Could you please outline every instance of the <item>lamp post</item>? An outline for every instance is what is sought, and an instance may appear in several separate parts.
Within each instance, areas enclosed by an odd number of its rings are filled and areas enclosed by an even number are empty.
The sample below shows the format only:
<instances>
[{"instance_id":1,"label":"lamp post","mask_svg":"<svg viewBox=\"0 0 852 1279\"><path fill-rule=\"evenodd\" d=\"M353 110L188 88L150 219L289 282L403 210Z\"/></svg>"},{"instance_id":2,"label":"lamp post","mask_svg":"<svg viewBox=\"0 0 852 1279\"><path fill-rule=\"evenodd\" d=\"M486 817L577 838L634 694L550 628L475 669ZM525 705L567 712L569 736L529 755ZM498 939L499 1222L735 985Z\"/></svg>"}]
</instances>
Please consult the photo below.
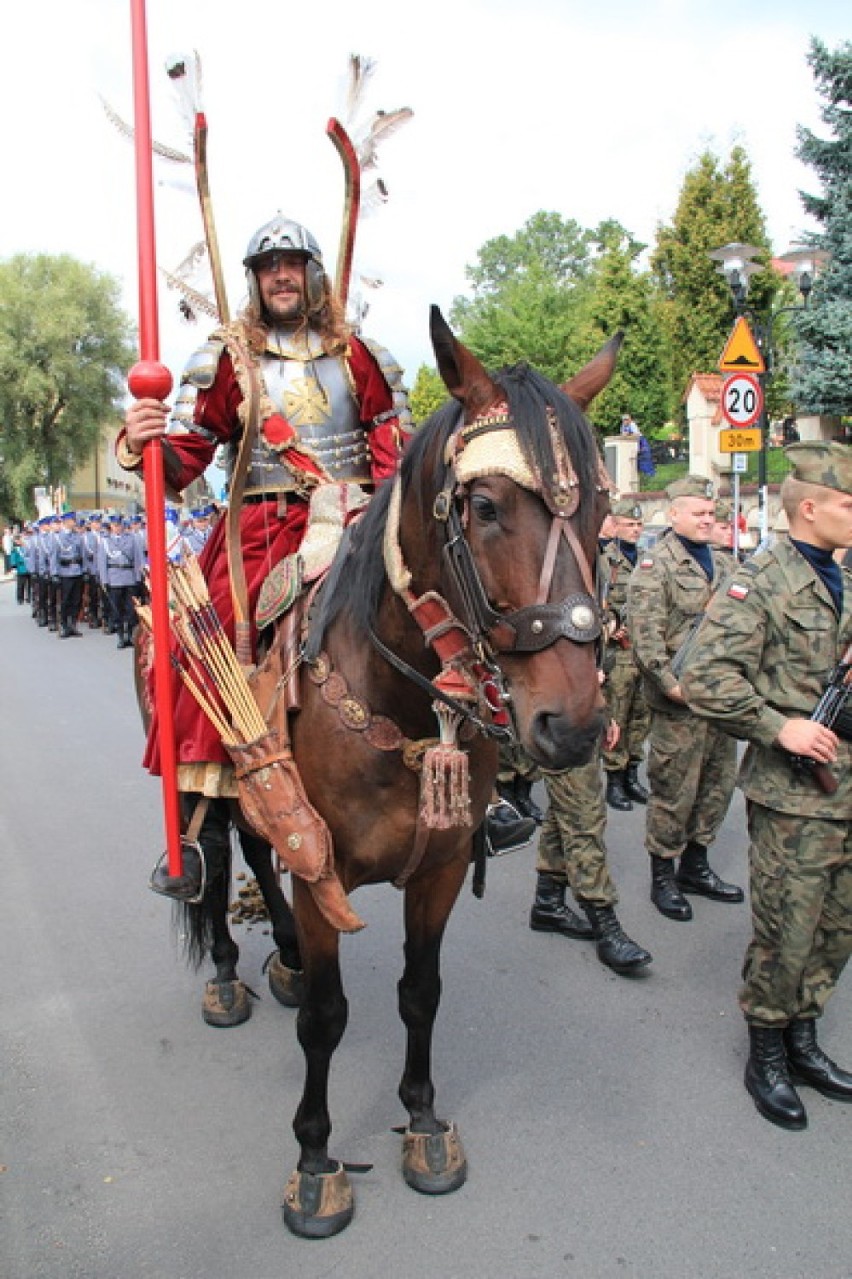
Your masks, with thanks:
<instances>
[{"instance_id":1,"label":"lamp post","mask_svg":"<svg viewBox=\"0 0 852 1279\"><path fill-rule=\"evenodd\" d=\"M717 263L717 270L728 280L736 315L748 317L765 366L765 373L760 375L764 404L759 423L761 442L758 457L758 476L761 541L768 535L768 509L767 454L769 435L769 419L766 404L766 383L774 375L774 351L773 338L775 324L782 315L801 311L807 306L817 271L828 257L824 251L802 246L793 248L775 260L789 264L802 300L800 305L783 306L763 317L756 314L746 303L750 276L766 268L753 260L761 250L756 246L735 242L709 252L709 257Z\"/></svg>"}]
</instances>

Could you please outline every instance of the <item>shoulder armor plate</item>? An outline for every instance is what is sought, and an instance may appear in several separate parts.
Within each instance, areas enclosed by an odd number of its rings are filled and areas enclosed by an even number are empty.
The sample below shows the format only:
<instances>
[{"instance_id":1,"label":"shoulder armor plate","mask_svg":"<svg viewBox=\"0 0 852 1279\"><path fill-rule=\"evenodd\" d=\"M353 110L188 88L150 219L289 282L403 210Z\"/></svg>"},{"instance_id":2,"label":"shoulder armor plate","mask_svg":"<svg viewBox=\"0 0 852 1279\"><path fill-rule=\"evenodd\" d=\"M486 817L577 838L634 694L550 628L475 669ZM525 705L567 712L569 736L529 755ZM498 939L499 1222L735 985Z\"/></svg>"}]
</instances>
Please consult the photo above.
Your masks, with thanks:
<instances>
[{"instance_id":1,"label":"shoulder armor plate","mask_svg":"<svg viewBox=\"0 0 852 1279\"><path fill-rule=\"evenodd\" d=\"M186 365L180 382L190 384L196 388L204 390L209 389L214 382L219 361L225 348L225 342L219 339L210 339L192 355Z\"/></svg>"}]
</instances>

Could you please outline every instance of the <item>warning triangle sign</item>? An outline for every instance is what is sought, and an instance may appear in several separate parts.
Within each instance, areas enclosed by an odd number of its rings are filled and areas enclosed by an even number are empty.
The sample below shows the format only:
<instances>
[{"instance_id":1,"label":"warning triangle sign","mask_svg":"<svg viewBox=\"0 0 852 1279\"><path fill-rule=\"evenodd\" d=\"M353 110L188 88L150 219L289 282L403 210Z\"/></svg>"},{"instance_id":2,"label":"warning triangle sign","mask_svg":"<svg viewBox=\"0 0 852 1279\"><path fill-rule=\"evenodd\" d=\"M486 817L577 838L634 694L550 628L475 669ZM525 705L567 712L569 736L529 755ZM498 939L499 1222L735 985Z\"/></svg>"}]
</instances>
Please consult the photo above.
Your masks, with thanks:
<instances>
[{"instance_id":1,"label":"warning triangle sign","mask_svg":"<svg viewBox=\"0 0 852 1279\"><path fill-rule=\"evenodd\" d=\"M744 371L759 373L765 373L765 364L750 327L744 316L738 316L719 361L718 367L720 371L730 373Z\"/></svg>"}]
</instances>

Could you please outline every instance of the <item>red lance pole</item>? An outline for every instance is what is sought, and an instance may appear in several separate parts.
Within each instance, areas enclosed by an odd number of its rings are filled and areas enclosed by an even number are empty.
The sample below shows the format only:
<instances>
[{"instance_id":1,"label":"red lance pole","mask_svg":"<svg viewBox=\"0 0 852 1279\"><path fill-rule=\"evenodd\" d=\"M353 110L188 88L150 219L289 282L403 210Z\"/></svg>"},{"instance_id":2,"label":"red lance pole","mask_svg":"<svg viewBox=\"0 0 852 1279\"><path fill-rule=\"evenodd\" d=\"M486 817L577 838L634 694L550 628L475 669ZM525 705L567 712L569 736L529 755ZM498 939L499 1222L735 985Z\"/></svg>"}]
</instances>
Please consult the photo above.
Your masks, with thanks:
<instances>
[{"instance_id":1,"label":"red lance pole","mask_svg":"<svg viewBox=\"0 0 852 1279\"><path fill-rule=\"evenodd\" d=\"M152 155L146 15L145 0L130 0L133 64L139 299L140 360L130 371L127 384L136 399L147 397L165 400L171 391L173 380L169 369L159 361L159 346ZM180 877L183 873L175 736L171 694L170 629L166 568L165 483L161 440L149 440L144 449L144 476L149 556L149 571L154 651L155 702L157 714L169 876Z\"/></svg>"}]
</instances>

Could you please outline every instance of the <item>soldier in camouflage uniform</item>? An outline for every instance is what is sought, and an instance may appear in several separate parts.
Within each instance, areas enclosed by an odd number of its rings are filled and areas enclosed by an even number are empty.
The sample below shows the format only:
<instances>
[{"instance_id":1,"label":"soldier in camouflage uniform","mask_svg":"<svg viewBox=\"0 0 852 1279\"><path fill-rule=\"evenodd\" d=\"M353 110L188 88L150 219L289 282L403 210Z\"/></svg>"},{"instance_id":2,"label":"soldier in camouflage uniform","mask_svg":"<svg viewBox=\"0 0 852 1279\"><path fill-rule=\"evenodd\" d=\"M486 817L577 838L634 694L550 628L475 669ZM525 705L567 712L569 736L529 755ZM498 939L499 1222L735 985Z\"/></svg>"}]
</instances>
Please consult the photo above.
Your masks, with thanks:
<instances>
[{"instance_id":1,"label":"soldier in camouflage uniform","mask_svg":"<svg viewBox=\"0 0 852 1279\"><path fill-rule=\"evenodd\" d=\"M608 867L604 837L606 814L599 756L586 765L543 775L549 803L542 829L538 849L536 893L530 916L530 926L533 930L554 932L570 937L595 939L599 961L623 976L634 973L652 963L652 956L625 934L615 912L618 895ZM588 924L564 903L568 886L584 911ZM605 745L611 748L618 729L612 723Z\"/></svg>"},{"instance_id":2,"label":"soldier in camouflage uniform","mask_svg":"<svg viewBox=\"0 0 852 1279\"><path fill-rule=\"evenodd\" d=\"M651 712L648 770L651 793L647 811L646 846L651 858L651 900L665 917L684 921L692 918L692 908L683 893L699 894L715 901L742 902L745 896L739 887L725 882L708 866L707 851L724 819L732 796L736 773L736 743L708 722L697 718L686 705L679 684L679 651L691 635L712 596L731 571L730 558L708 545L715 515L711 483L700 476L688 475L668 487L670 530L651 551L643 554L629 581L628 618L636 660L642 673L644 693Z\"/></svg>"},{"instance_id":3,"label":"soldier in camouflage uniform","mask_svg":"<svg viewBox=\"0 0 852 1279\"><path fill-rule=\"evenodd\" d=\"M616 747L603 753L603 762L606 775L606 799L610 806L621 811L631 811L634 802L645 805L650 795L638 778L638 768L644 757L644 746L650 726L650 714L643 694L641 676L634 658L626 618L628 582L637 562L637 543L642 530L642 509L634 497L625 497L613 504L614 536L602 547L601 564L606 604L614 619L615 629L608 638L610 662L603 690L610 716L619 725L620 733Z\"/></svg>"},{"instance_id":4,"label":"soldier in camouflage uniform","mask_svg":"<svg viewBox=\"0 0 852 1279\"><path fill-rule=\"evenodd\" d=\"M748 808L753 936L746 952L740 1003L749 1027L750 1053L744 1081L761 1115L786 1128L803 1129L808 1120L794 1083L810 1084L826 1096L852 1102L852 1075L836 1066L816 1044L816 1025L852 950L852 728L838 723L835 732L810 718L828 678L852 640L852 575L833 560L834 550L852 545L852 448L838 443L810 442L794 444L785 451L794 468L780 490L790 534L741 565L711 606L682 672L682 690L693 710L727 732L750 742L738 779ZM834 793L823 790L808 761L815 761L823 784Z\"/></svg>"}]
</instances>

